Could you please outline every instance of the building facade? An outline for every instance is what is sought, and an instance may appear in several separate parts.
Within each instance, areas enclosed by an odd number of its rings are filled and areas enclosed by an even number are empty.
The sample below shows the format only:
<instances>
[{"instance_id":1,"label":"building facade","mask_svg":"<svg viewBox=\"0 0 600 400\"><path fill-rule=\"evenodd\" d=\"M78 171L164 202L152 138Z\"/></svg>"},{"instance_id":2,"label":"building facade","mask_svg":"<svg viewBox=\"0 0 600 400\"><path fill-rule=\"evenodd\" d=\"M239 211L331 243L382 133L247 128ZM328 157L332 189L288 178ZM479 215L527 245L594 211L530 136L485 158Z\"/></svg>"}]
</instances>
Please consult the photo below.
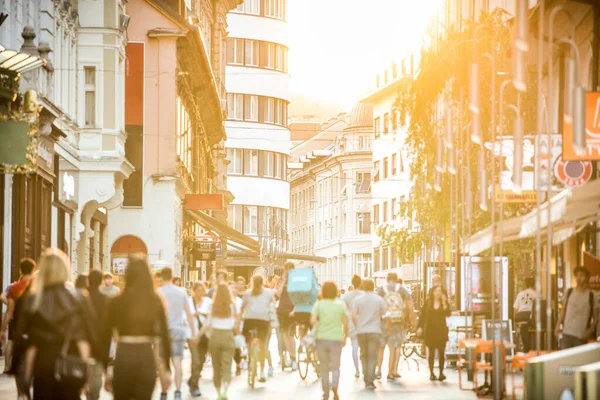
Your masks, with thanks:
<instances>
[{"instance_id":1,"label":"building facade","mask_svg":"<svg viewBox=\"0 0 600 400\"><path fill-rule=\"evenodd\" d=\"M206 277L208 264L200 262L195 243L211 229L199 216L215 221L225 220L224 204L230 200L225 189L226 182L222 173L225 165L223 116L224 70L226 35L226 13L240 3L236 0L175 2L132 0L127 3L131 21L128 30L129 40L126 51L129 67L125 80L125 124L128 135L126 154L136 170L125 183L122 205L109 210L109 218L114 222L109 229L112 269L121 274L126 257L132 253L146 253L152 267L172 266L176 274L192 280ZM219 199L220 205L208 205L206 200ZM189 195L193 195L194 205L186 204Z\"/></svg>"},{"instance_id":2,"label":"building facade","mask_svg":"<svg viewBox=\"0 0 600 400\"><path fill-rule=\"evenodd\" d=\"M297 146L293 152L294 159L290 166L294 168L290 174L291 196L290 228L292 243L292 252L312 255L323 258L325 262L316 269L319 281L333 280L340 287L345 288L351 284L351 279L354 274L370 278L372 271L371 215L372 126L372 110L370 106L358 103L350 116L342 115L323 124L325 128L303 145ZM306 147L307 153L300 155L300 147ZM314 148L320 145L323 149ZM315 263L305 262L311 265Z\"/></svg>"},{"instance_id":3,"label":"building facade","mask_svg":"<svg viewBox=\"0 0 600 400\"><path fill-rule=\"evenodd\" d=\"M227 119L226 123L227 137L226 143L228 166L227 186L234 198L228 208L228 223L234 229L258 241L264 254L284 253L288 248L287 222L290 199L290 187L287 181L287 162L290 150L290 132L288 128L288 107L290 99L288 65L288 44L286 14L287 0L246 0L227 16L229 31L226 60ZM231 249L227 262L228 267L238 268L240 273L249 273L260 265L259 257Z\"/></svg>"},{"instance_id":4,"label":"building facade","mask_svg":"<svg viewBox=\"0 0 600 400\"><path fill-rule=\"evenodd\" d=\"M406 222L398 218L400 204L409 198L411 190L411 186L409 166L409 155L404 145L407 135L406 127L408 122L394 106L400 91L411 82L413 74L413 58L409 57L398 64L394 64L376 76L376 86L372 93L362 101L373 107L373 127L374 135L372 155L372 218L373 228L371 233L373 249L373 265L371 277L384 278L389 271L394 270L402 277L406 274L408 278L415 266L407 260L401 260L398 254L397 247L384 244L377 232L387 227L394 229ZM403 268L403 264L411 264Z\"/></svg>"},{"instance_id":5,"label":"building facade","mask_svg":"<svg viewBox=\"0 0 600 400\"><path fill-rule=\"evenodd\" d=\"M17 278L19 260L23 257L37 258L45 247L59 247L71 258L73 274L107 266L107 209L119 203L122 183L134 169L125 159L124 149L125 135L122 111L123 100L122 79L124 72L126 28L121 22L125 15L125 1L38 1L4 2L0 11L9 15L0 28L0 44L7 49L13 49L45 60L42 67L24 73L20 79L19 98L27 91L35 91L40 109L38 134L36 138L36 167L27 173L0 173L2 221L2 243L3 285Z\"/></svg>"}]
</instances>

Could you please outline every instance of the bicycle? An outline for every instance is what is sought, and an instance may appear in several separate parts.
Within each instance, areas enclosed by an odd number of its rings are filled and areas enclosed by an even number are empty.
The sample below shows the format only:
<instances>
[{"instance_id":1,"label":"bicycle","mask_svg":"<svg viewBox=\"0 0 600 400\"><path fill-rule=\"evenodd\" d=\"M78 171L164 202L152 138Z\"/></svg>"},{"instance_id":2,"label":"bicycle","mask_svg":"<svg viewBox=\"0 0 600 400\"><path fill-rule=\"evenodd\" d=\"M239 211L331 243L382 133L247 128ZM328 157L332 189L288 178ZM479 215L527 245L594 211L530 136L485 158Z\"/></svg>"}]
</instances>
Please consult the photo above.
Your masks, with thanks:
<instances>
[{"instance_id":1,"label":"bicycle","mask_svg":"<svg viewBox=\"0 0 600 400\"><path fill-rule=\"evenodd\" d=\"M312 366L317 376L320 377L320 365L317 358L316 353L314 350L314 343L310 343L307 339L307 334L310 330L310 326L304 323L294 323L290 328L290 335L292 335L291 330L293 327L294 331L293 336L297 339L299 339L299 344L297 350L297 358L299 377L305 381L308 375L309 366Z\"/></svg>"},{"instance_id":2,"label":"bicycle","mask_svg":"<svg viewBox=\"0 0 600 400\"><path fill-rule=\"evenodd\" d=\"M414 354L423 359L427 357L426 347L423 341L417 340L416 333L412 333L408 332L407 335L407 340L403 343L401 348L404 358L409 359Z\"/></svg>"},{"instance_id":3,"label":"bicycle","mask_svg":"<svg viewBox=\"0 0 600 400\"><path fill-rule=\"evenodd\" d=\"M260 353L260 340L257 336L257 329L251 329L249 333L250 333L250 339L248 355L248 384L250 388L254 388L256 380L256 377L258 373Z\"/></svg>"}]
</instances>

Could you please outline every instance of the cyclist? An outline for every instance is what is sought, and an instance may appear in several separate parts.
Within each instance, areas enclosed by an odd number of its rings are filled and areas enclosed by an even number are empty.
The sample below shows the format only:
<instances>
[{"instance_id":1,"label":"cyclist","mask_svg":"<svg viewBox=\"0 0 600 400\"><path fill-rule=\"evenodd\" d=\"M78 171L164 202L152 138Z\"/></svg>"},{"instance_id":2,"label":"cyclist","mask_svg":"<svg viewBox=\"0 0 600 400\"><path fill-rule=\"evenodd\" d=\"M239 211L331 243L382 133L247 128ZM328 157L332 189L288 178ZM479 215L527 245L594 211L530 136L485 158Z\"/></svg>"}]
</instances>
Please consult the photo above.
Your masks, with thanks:
<instances>
[{"instance_id":1,"label":"cyclist","mask_svg":"<svg viewBox=\"0 0 600 400\"><path fill-rule=\"evenodd\" d=\"M284 273L277 294L279 301L276 312L279 323L279 332L282 338L282 342L284 343L284 348L288 353L292 363L292 370L296 371L298 369L298 365L296 359L295 343L293 335L289 335L289 329L293 321L292 316L295 310L294 305L287 291L287 280L289 271L294 269L294 264L288 261L284 266ZM282 366L286 367L286 360L282 359Z\"/></svg>"},{"instance_id":2,"label":"cyclist","mask_svg":"<svg viewBox=\"0 0 600 400\"><path fill-rule=\"evenodd\" d=\"M260 275L255 275L252 279L251 289L244 294L242 308L242 314L244 317L243 334L246 339L246 343L249 345L252 339L252 331L254 330L256 334L256 338L260 341L260 352L259 357L260 371L259 382L266 382L265 365L266 347L270 329L271 313L271 309L274 298L273 290L263 287L263 277ZM248 360L252 363L256 360Z\"/></svg>"}]
</instances>

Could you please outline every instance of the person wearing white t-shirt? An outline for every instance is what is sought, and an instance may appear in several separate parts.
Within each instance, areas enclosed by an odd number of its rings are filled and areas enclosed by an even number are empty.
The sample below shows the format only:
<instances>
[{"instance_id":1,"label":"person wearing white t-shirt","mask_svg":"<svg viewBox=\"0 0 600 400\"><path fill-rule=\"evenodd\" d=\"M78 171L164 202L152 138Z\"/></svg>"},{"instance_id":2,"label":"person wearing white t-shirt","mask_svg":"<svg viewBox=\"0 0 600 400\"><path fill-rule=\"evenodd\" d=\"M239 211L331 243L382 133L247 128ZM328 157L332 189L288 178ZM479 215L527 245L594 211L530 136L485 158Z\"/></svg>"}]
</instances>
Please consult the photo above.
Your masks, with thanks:
<instances>
[{"instance_id":1,"label":"person wearing white t-shirt","mask_svg":"<svg viewBox=\"0 0 600 400\"><path fill-rule=\"evenodd\" d=\"M515 320L516 323L527 322L520 325L520 334L523 345L523 352L529 352L531 343L531 338L529 333L532 309L534 301L537 297L537 294L534 289L535 282L532 277L525 278L526 289L520 292L519 292L513 305Z\"/></svg>"},{"instance_id":2,"label":"person wearing white t-shirt","mask_svg":"<svg viewBox=\"0 0 600 400\"><path fill-rule=\"evenodd\" d=\"M201 396L201 392L199 388L199 382L208 351L209 339L204 335L197 340L188 340L188 345L191 355L191 375L188 381L190 392L193 397L197 397ZM188 298L189 306L192 313L195 331L199 332L202 327L206 324L211 311L212 299L206 297L206 286L201 282L195 282L192 288L192 296Z\"/></svg>"}]
</instances>

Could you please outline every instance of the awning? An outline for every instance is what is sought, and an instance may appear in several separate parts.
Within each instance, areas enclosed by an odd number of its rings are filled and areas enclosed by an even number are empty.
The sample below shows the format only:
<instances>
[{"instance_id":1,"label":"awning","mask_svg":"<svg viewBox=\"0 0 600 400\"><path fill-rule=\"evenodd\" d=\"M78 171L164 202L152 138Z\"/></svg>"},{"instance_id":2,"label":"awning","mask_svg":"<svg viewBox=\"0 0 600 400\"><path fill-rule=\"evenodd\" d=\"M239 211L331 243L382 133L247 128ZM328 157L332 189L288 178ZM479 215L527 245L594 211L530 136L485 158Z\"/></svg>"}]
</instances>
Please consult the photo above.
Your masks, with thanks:
<instances>
[{"instance_id":1,"label":"awning","mask_svg":"<svg viewBox=\"0 0 600 400\"><path fill-rule=\"evenodd\" d=\"M212 217L204 212L196 210L187 210L186 212L201 225L217 234L220 237L227 240L227 245L238 249L248 254L259 256L260 252L260 247L258 242Z\"/></svg>"},{"instance_id":2,"label":"awning","mask_svg":"<svg viewBox=\"0 0 600 400\"><path fill-rule=\"evenodd\" d=\"M594 180L582 186L563 190L548 201L542 204L539 210L535 210L525 216L518 238L524 238L534 236L537 232L546 228L550 225L558 227L557 234L560 230L569 229L573 229L573 233L579 228L592 221L600 218L600 180ZM550 218L548 218L548 209L550 206ZM538 211L540 220L538 226Z\"/></svg>"},{"instance_id":3,"label":"awning","mask_svg":"<svg viewBox=\"0 0 600 400\"><path fill-rule=\"evenodd\" d=\"M473 256L479 254L495 245L500 243L500 231L502 234L502 241L506 242L519 239L519 234L523 221L524 216L520 216L504 220L502 224L503 225L497 224L498 228L494 240L492 237L492 227L491 225L486 228L479 231L471 236L463 245L463 252Z\"/></svg>"},{"instance_id":4,"label":"awning","mask_svg":"<svg viewBox=\"0 0 600 400\"><path fill-rule=\"evenodd\" d=\"M474 256L490 248L494 244L500 244L500 228L502 233L502 241L506 242L533 237L540 231L542 235L546 235L548 224L548 208L550 203L550 223L553 227L552 238L553 245L558 245L583 229L590 223L600 220L600 180L594 180L580 187L565 189L540 206L540 210L536 209L526 215L505 220L498 229L494 241L492 237L492 227L490 226L472 235L463 246L463 252ZM540 218L540 223L538 227L538 211Z\"/></svg>"},{"instance_id":5,"label":"awning","mask_svg":"<svg viewBox=\"0 0 600 400\"><path fill-rule=\"evenodd\" d=\"M288 260L309 261L320 263L327 263L327 258L318 256L301 254L289 253L279 253L279 256Z\"/></svg>"}]
</instances>

